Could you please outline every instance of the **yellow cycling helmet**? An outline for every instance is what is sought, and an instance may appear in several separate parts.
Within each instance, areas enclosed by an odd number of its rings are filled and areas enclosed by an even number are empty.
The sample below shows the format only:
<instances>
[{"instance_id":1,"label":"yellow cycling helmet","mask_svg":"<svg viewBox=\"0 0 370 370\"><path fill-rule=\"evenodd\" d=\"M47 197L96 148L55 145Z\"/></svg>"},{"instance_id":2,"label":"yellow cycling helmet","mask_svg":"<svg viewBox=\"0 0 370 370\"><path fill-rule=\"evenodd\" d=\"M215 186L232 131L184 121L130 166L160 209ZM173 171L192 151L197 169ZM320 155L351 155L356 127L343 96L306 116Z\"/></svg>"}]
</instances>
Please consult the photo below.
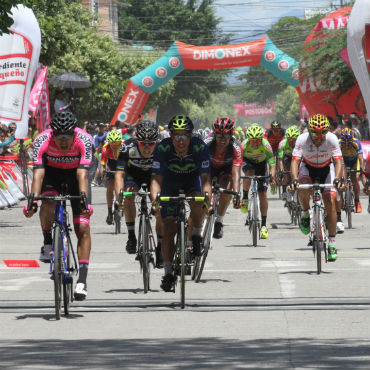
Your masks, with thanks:
<instances>
[{"instance_id":1,"label":"yellow cycling helmet","mask_svg":"<svg viewBox=\"0 0 370 370\"><path fill-rule=\"evenodd\" d=\"M107 135L107 139L108 143L114 143L121 142L122 140L122 136L120 132L116 130L111 130Z\"/></svg>"},{"instance_id":2,"label":"yellow cycling helmet","mask_svg":"<svg viewBox=\"0 0 370 370\"><path fill-rule=\"evenodd\" d=\"M308 130L311 131L318 131L327 132L329 129L329 121L327 117L323 115L319 114L316 114L309 118L308 125Z\"/></svg>"},{"instance_id":3,"label":"yellow cycling helmet","mask_svg":"<svg viewBox=\"0 0 370 370\"><path fill-rule=\"evenodd\" d=\"M264 131L262 127L257 124L254 124L248 128L247 131L246 136L247 134L248 139L258 139L263 138L264 134Z\"/></svg>"},{"instance_id":4,"label":"yellow cycling helmet","mask_svg":"<svg viewBox=\"0 0 370 370\"><path fill-rule=\"evenodd\" d=\"M300 135L300 131L298 127L295 125L291 125L286 131L286 137L289 139L295 139Z\"/></svg>"}]
</instances>

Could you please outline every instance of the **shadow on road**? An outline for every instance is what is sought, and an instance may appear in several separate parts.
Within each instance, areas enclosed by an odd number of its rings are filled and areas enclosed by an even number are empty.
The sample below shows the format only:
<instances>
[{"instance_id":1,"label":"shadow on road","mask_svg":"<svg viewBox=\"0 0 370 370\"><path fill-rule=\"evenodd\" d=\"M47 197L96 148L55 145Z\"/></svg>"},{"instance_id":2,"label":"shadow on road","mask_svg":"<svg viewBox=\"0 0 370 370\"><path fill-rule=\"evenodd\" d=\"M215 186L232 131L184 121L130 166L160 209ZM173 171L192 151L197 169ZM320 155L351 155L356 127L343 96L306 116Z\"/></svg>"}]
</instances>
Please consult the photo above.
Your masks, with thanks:
<instances>
[{"instance_id":1,"label":"shadow on road","mask_svg":"<svg viewBox=\"0 0 370 370\"><path fill-rule=\"evenodd\" d=\"M349 369L353 370L368 369L369 341L340 338L342 339L297 338L291 341L286 338L277 338L253 340L240 340L222 339L215 337L197 337L190 339L175 338L165 339L156 338L152 339L117 339L95 340L87 338L76 340L9 340L0 342L1 369L26 369L31 367L37 369L54 369L58 368L71 369L186 369L241 369L241 368L278 370L297 369Z\"/></svg>"}]
</instances>

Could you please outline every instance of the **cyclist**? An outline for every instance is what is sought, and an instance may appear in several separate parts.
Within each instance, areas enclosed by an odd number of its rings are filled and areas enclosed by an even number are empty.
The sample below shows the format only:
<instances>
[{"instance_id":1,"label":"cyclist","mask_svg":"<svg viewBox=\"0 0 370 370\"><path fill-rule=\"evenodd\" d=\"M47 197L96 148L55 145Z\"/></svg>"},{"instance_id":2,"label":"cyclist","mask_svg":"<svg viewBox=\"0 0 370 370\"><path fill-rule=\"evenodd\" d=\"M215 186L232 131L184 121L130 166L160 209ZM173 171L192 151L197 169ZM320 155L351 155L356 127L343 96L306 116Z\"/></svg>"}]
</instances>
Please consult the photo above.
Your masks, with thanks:
<instances>
[{"instance_id":1,"label":"cyclist","mask_svg":"<svg viewBox=\"0 0 370 370\"><path fill-rule=\"evenodd\" d=\"M286 137L279 143L278 152L278 171L290 171L291 162L292 158L292 153L297 139L300 134L300 129L295 125L291 125L286 131ZM287 195L286 190L287 186L286 184L290 183L290 174L285 174L282 180L283 186L282 184L283 190L282 199L286 199Z\"/></svg>"},{"instance_id":2,"label":"cyclist","mask_svg":"<svg viewBox=\"0 0 370 370\"><path fill-rule=\"evenodd\" d=\"M115 179L115 186L116 198L118 199L121 188L126 192L134 192L139 190L144 183L150 185L153 160L153 152L159 137L159 133L158 126L153 122L146 120L139 122L136 126L136 137L126 140L123 144L120 151L117 163ZM123 206L124 206L125 219L128 232L128 239L126 245L126 250L128 254L136 254L137 240L135 233L135 227L136 209L134 197L129 197L124 200ZM162 236L160 220L157 219L156 227L158 244L156 248L156 264L158 268L162 266L161 246Z\"/></svg>"},{"instance_id":3,"label":"cyclist","mask_svg":"<svg viewBox=\"0 0 370 370\"><path fill-rule=\"evenodd\" d=\"M114 195L114 173L116 170L117 160L121 146L123 142L121 133L117 130L113 130L108 133L106 138L107 142L103 146L101 152L101 164L99 172L100 177L103 177L103 170L110 171L105 174L106 184L106 198L108 210L108 214L105 222L109 225L113 225L113 212L112 208Z\"/></svg>"},{"instance_id":4,"label":"cyclist","mask_svg":"<svg viewBox=\"0 0 370 370\"><path fill-rule=\"evenodd\" d=\"M272 149L267 139L264 138L264 129L257 124L252 124L247 131L247 140L243 144L243 165L242 170L246 176L258 175L259 176L267 176L269 167L271 178L271 186L275 185L276 168L275 159ZM267 192L268 184L265 179L258 179L258 190L262 220L261 227L261 239L267 239L269 235L266 225L268 206ZM248 194L251 183L251 179L243 179L243 195L241 211L244 213L248 213Z\"/></svg>"},{"instance_id":5,"label":"cyclist","mask_svg":"<svg viewBox=\"0 0 370 370\"><path fill-rule=\"evenodd\" d=\"M364 167L363 155L360 141L354 138L353 131L347 127L341 130L339 143L345 167L344 170L345 173L347 168L355 170L362 170ZM360 173L352 173L351 176L355 197L355 201L356 213L361 213L362 209L360 201L360 188L359 183Z\"/></svg>"},{"instance_id":6,"label":"cyclist","mask_svg":"<svg viewBox=\"0 0 370 370\"><path fill-rule=\"evenodd\" d=\"M324 189L323 194L323 199L327 216L327 222L329 234L328 251L328 261L335 261L337 258L337 252L335 246L336 224L337 221L335 203L336 193L336 188L341 187L340 178L342 174L342 156L337 138L334 133L329 132L329 122L326 116L319 114L311 116L308 123L308 132L303 134L298 137L292 156L291 171L292 182L289 190L293 190L299 183L303 184L312 183L318 178L320 183L333 184L335 185L329 189ZM302 221L300 227L303 234L307 235L310 231L310 217L309 213L310 203L310 195L312 191L302 189L299 193L299 199L303 211L302 216Z\"/></svg>"},{"instance_id":7,"label":"cyclist","mask_svg":"<svg viewBox=\"0 0 370 370\"><path fill-rule=\"evenodd\" d=\"M169 121L168 128L171 136L162 140L157 146L154 152L151 188L152 199L155 200L159 191L162 195L177 196L181 189L190 196L208 193L211 196L211 184L209 179L210 165L209 151L207 146L199 137L192 136L194 125L188 116L176 115ZM174 253L174 240L177 229L175 220L176 212L176 207L172 202L166 203L161 206L160 211L164 226L162 248L164 271L161 287L166 292L171 291L175 281L173 273L172 264ZM191 210L190 216L192 220L192 235L193 255L198 257L201 253L201 234L203 221L205 214L201 203L193 202L189 205ZM156 211L156 203L154 207Z\"/></svg>"},{"instance_id":8,"label":"cyclist","mask_svg":"<svg viewBox=\"0 0 370 370\"><path fill-rule=\"evenodd\" d=\"M54 114L50 123L51 129L41 132L36 138L33 145L34 174L31 189L35 196L41 196L56 195L61 193L61 184L67 184L69 195L78 195L82 192L88 193L88 171L92 158L92 141L90 136L84 131L77 127L77 119L71 111L62 111ZM88 270L91 245L90 226L90 217L92 213L91 205L84 210L79 201L71 200L74 227L78 241L79 276L74 294L75 300L84 300L87 295L87 286L86 282ZM52 248L52 229L54 217L54 203L43 201L40 208L40 220L45 242L41 249L40 260L46 262L50 262L50 255ZM25 217L32 217L37 210L37 201L27 213L27 204L24 209Z\"/></svg>"},{"instance_id":9,"label":"cyclist","mask_svg":"<svg viewBox=\"0 0 370 370\"><path fill-rule=\"evenodd\" d=\"M274 120L271 124L271 128L267 130L266 131L264 137L266 139L267 139L271 146L274 154L276 156L278 149L279 144L283 139L285 135L285 129L281 128L281 124L278 121Z\"/></svg>"},{"instance_id":10,"label":"cyclist","mask_svg":"<svg viewBox=\"0 0 370 370\"><path fill-rule=\"evenodd\" d=\"M243 160L241 145L233 135L235 124L231 118L227 117L219 117L213 124L213 133L204 140L209 149L211 161L211 179L217 178L217 182L222 188L231 189L236 192L240 193L240 179L241 167ZM222 193L220 197L218 213L215 224L213 238L220 239L223 235L223 219L231 199L231 195ZM234 208L239 208L240 204L236 204L237 200L234 196Z\"/></svg>"}]
</instances>

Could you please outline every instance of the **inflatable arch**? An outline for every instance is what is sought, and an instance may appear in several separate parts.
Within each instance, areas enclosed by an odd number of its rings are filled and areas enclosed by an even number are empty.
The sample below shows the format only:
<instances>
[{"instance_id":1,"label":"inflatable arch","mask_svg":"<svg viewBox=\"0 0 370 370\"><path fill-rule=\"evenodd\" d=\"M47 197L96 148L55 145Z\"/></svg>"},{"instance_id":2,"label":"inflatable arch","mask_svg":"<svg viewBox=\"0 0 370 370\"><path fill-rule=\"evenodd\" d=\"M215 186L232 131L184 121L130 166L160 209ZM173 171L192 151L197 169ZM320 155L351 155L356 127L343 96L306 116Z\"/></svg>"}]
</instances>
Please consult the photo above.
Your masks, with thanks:
<instances>
[{"instance_id":1,"label":"inflatable arch","mask_svg":"<svg viewBox=\"0 0 370 370\"><path fill-rule=\"evenodd\" d=\"M277 48L271 40L267 36L254 41L240 44L220 46L207 46L199 47L177 41L174 42L165 55L130 79L127 85L126 90L114 115L111 124L113 125L117 120L131 124L136 124L139 115L142 111L150 94L185 69L223 69L248 66L262 65L275 75L290 85L297 87L299 84L299 63Z\"/></svg>"}]
</instances>

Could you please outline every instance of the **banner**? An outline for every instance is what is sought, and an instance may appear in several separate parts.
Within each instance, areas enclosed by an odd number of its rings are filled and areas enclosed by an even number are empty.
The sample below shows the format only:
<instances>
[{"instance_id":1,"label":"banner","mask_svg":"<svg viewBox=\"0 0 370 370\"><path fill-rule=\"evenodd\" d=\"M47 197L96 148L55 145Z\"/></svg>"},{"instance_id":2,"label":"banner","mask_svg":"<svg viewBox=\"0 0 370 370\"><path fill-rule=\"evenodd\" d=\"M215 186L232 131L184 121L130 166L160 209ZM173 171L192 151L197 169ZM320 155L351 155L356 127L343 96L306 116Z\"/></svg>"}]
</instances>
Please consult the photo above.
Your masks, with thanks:
<instances>
[{"instance_id":1,"label":"banner","mask_svg":"<svg viewBox=\"0 0 370 370\"><path fill-rule=\"evenodd\" d=\"M270 116L275 114L275 102L274 102L269 106L262 106L257 103L250 103L236 104L234 107L236 117L237 116L251 117L266 116Z\"/></svg>"},{"instance_id":2,"label":"banner","mask_svg":"<svg viewBox=\"0 0 370 370\"><path fill-rule=\"evenodd\" d=\"M370 33L370 26L366 26L370 23L370 1L366 0L357 0L354 5L348 24L347 37L347 46L349 58L352 68L357 80L368 112L370 111Z\"/></svg>"},{"instance_id":3,"label":"banner","mask_svg":"<svg viewBox=\"0 0 370 370\"><path fill-rule=\"evenodd\" d=\"M38 108L41 94L44 87L44 83L47 78L47 74L48 68L47 66L42 66L30 94L29 105L29 106L28 110L33 113L33 117L36 117L37 111L38 113Z\"/></svg>"},{"instance_id":4,"label":"banner","mask_svg":"<svg viewBox=\"0 0 370 370\"><path fill-rule=\"evenodd\" d=\"M185 69L221 69L257 65L261 65L281 79L292 86L297 87L299 83L298 63L292 58L277 48L268 37L264 37L257 40L240 44L232 45L210 46L196 46L175 41L165 55L130 79L120 103L111 121L111 125L115 124L116 120L131 124L135 124L149 96L161 86L181 72Z\"/></svg>"},{"instance_id":5,"label":"banner","mask_svg":"<svg viewBox=\"0 0 370 370\"><path fill-rule=\"evenodd\" d=\"M16 137L26 137L28 134L28 105L31 86L39 58L41 43L41 35L38 23L31 9L21 5L11 8L14 24L9 28L12 34L3 34L0 38L0 121L7 123L14 122L17 124Z\"/></svg>"}]
</instances>

